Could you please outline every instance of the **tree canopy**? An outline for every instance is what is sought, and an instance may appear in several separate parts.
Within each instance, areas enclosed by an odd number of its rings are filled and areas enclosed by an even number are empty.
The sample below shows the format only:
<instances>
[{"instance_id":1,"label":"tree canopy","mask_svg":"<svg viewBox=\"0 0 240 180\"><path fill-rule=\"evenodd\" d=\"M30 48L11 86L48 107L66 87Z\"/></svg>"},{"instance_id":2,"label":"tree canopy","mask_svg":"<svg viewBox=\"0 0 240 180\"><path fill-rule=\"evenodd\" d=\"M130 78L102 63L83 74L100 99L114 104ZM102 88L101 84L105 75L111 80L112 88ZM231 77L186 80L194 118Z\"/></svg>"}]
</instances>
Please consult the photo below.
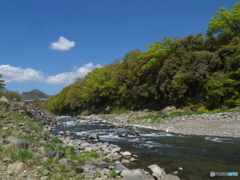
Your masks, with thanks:
<instances>
[{"instance_id":1,"label":"tree canopy","mask_svg":"<svg viewBox=\"0 0 240 180\"><path fill-rule=\"evenodd\" d=\"M234 6L232 10L228 10L224 7L220 7L219 10L221 11L216 11L214 16L215 17L211 18L211 22L209 23L208 24L207 36L211 36L211 35L215 34L219 35L229 33L239 33L240 31L240 2L237 2Z\"/></svg>"}]
</instances>

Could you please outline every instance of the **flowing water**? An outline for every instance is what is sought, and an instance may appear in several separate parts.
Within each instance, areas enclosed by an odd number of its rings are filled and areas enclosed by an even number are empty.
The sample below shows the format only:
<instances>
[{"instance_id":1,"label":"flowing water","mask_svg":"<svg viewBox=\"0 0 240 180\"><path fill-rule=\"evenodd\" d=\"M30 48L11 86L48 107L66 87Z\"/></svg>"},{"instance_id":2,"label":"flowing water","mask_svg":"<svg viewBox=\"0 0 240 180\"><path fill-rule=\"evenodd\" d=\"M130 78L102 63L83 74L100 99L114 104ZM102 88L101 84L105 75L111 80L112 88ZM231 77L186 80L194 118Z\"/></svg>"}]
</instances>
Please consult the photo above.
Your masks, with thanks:
<instances>
[{"instance_id":1,"label":"flowing water","mask_svg":"<svg viewBox=\"0 0 240 180\"><path fill-rule=\"evenodd\" d=\"M134 154L138 155L138 161L128 164L123 164L130 169L141 168L149 170L147 167L152 164L156 164L162 168L164 168L167 173L172 173L177 170L179 172L178 176L183 180L223 179L240 179L240 174L236 177L217 177L211 178L209 174L211 171L220 172L236 172L240 173L240 139L230 138L214 138L199 136L186 136L166 133L161 131L157 131L142 129L132 129L131 127L121 128L95 121L88 123L74 125L75 118L66 118L62 119L65 125L56 127L52 134L56 134L61 131L71 130L76 133L73 138L86 137L92 133L98 133L101 142L107 142L118 145L124 150L128 150ZM139 135L123 137L119 137L118 134L124 132L130 133L136 131ZM178 170L178 167L182 167L184 170Z\"/></svg>"}]
</instances>

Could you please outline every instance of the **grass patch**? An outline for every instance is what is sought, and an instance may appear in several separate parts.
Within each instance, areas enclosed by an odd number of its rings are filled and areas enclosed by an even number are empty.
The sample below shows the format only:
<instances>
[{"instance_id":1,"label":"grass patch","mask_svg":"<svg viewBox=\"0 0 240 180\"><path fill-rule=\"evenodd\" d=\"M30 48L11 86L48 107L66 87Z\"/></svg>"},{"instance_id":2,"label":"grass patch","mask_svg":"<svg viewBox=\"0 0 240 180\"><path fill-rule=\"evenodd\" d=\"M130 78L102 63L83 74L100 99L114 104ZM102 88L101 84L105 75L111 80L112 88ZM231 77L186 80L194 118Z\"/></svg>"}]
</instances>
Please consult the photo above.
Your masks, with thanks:
<instances>
[{"instance_id":1,"label":"grass patch","mask_svg":"<svg viewBox=\"0 0 240 180\"><path fill-rule=\"evenodd\" d=\"M229 111L216 109L212 111L207 111L209 110L199 108L199 111L194 111L184 112L174 111L169 114L157 114L155 115L151 114L144 116L138 117L135 119L140 120L144 120L149 119L150 121L148 122L153 123L159 123L167 119L169 119L181 116L193 115L208 114L218 113L225 112L240 112L240 109L228 110ZM130 122L132 122L131 119Z\"/></svg>"},{"instance_id":2,"label":"grass patch","mask_svg":"<svg viewBox=\"0 0 240 180\"><path fill-rule=\"evenodd\" d=\"M30 119L25 118L23 115L19 115L15 113L13 113L12 116L13 118L21 122L24 122L28 124L29 128L30 128L35 131L38 132L42 131L43 129L43 123L41 122L36 122Z\"/></svg>"},{"instance_id":3,"label":"grass patch","mask_svg":"<svg viewBox=\"0 0 240 180\"><path fill-rule=\"evenodd\" d=\"M23 133L17 130L10 128L6 129L0 128L0 134L4 134L11 135L19 137L19 136L23 136Z\"/></svg>"},{"instance_id":4,"label":"grass patch","mask_svg":"<svg viewBox=\"0 0 240 180\"><path fill-rule=\"evenodd\" d=\"M14 118L19 121L24 122L29 122L33 120L31 120L26 118L22 115L18 115L16 112L11 114L13 118Z\"/></svg>"},{"instance_id":5,"label":"grass patch","mask_svg":"<svg viewBox=\"0 0 240 180\"><path fill-rule=\"evenodd\" d=\"M25 149L20 149L13 147L6 147L0 146L0 153L1 151L0 156L2 158L7 157L11 157L13 161L16 161L29 162L30 159L32 161L35 162L39 161L39 158L34 155L34 153Z\"/></svg>"},{"instance_id":6,"label":"grass patch","mask_svg":"<svg viewBox=\"0 0 240 180\"><path fill-rule=\"evenodd\" d=\"M59 137L54 136L50 138L52 143L61 144L63 144L63 141L58 138Z\"/></svg>"},{"instance_id":7,"label":"grass patch","mask_svg":"<svg viewBox=\"0 0 240 180\"><path fill-rule=\"evenodd\" d=\"M109 178L116 178L118 175L115 170L114 167L107 176Z\"/></svg>"},{"instance_id":8,"label":"grass patch","mask_svg":"<svg viewBox=\"0 0 240 180\"><path fill-rule=\"evenodd\" d=\"M101 178L102 176L101 172L98 172L94 174L94 178Z\"/></svg>"},{"instance_id":9,"label":"grass patch","mask_svg":"<svg viewBox=\"0 0 240 180\"><path fill-rule=\"evenodd\" d=\"M52 143L57 144L63 144L63 141L58 138L58 137L50 135L50 133L48 132L44 132L44 137L50 140Z\"/></svg>"},{"instance_id":10,"label":"grass patch","mask_svg":"<svg viewBox=\"0 0 240 180\"><path fill-rule=\"evenodd\" d=\"M28 142L36 142L37 141L33 135L31 135L25 134L27 135L23 135L22 138L24 140Z\"/></svg>"},{"instance_id":11,"label":"grass patch","mask_svg":"<svg viewBox=\"0 0 240 180\"><path fill-rule=\"evenodd\" d=\"M99 158L100 157L100 153L97 152L85 151L86 157L89 158Z\"/></svg>"},{"instance_id":12,"label":"grass patch","mask_svg":"<svg viewBox=\"0 0 240 180\"><path fill-rule=\"evenodd\" d=\"M240 112L240 109L231 109L233 110L229 110L226 112Z\"/></svg>"}]
</instances>

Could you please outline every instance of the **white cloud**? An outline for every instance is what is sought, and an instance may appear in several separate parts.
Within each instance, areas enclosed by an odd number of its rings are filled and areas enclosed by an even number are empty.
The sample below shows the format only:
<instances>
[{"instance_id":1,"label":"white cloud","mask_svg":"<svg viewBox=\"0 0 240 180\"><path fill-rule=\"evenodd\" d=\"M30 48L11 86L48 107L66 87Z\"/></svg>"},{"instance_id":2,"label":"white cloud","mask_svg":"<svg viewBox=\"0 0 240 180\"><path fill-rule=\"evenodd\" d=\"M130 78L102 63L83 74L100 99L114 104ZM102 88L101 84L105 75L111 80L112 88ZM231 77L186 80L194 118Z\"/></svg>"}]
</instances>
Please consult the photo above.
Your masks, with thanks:
<instances>
[{"instance_id":1,"label":"white cloud","mask_svg":"<svg viewBox=\"0 0 240 180\"><path fill-rule=\"evenodd\" d=\"M46 79L46 83L47 82L51 84L60 85L68 85L72 83L79 77L84 77L87 73L91 71L95 68L103 67L99 64L95 65L95 67L93 63L88 63L83 66L79 68L76 67L75 66L73 71L64 73L58 74L54 76L50 76Z\"/></svg>"},{"instance_id":2,"label":"white cloud","mask_svg":"<svg viewBox=\"0 0 240 180\"><path fill-rule=\"evenodd\" d=\"M24 69L23 69L20 67L13 67L9 65L0 65L0 74L2 74L2 79L4 79L6 83L11 83L9 82L15 81L27 83L42 82L44 79L43 73L40 71L35 70L30 68Z\"/></svg>"},{"instance_id":3,"label":"white cloud","mask_svg":"<svg viewBox=\"0 0 240 180\"><path fill-rule=\"evenodd\" d=\"M72 83L79 77L83 77L89 72L96 68L98 68L103 67L99 64L95 65L91 62L86 64L79 68L75 67L74 67L72 71L70 72L63 73L52 76L44 77L45 72L44 74L43 72L32 69L31 68L23 69L20 67L13 67L9 65L0 65L0 74L2 74L2 79L4 79L6 84L7 83L14 81L26 83L46 82L47 83L57 85L68 85Z\"/></svg>"},{"instance_id":4,"label":"white cloud","mask_svg":"<svg viewBox=\"0 0 240 180\"><path fill-rule=\"evenodd\" d=\"M66 51L74 47L75 46L75 42L74 41L70 41L67 39L61 36L62 37L59 37L58 41L51 44L50 48L55 50Z\"/></svg>"}]
</instances>

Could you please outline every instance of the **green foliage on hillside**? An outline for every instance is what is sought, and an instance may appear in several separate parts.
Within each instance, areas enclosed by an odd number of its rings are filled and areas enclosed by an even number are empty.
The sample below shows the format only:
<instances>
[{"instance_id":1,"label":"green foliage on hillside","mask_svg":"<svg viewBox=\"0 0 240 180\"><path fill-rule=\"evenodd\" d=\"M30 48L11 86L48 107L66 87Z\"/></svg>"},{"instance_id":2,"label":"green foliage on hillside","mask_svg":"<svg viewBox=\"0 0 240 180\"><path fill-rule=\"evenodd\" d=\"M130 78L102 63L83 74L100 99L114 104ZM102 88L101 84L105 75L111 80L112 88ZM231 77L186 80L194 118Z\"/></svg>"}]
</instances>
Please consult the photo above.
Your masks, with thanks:
<instances>
[{"instance_id":1,"label":"green foliage on hillside","mask_svg":"<svg viewBox=\"0 0 240 180\"><path fill-rule=\"evenodd\" d=\"M8 100L13 101L11 100L22 101L23 100L22 96L18 93L20 92L16 92L8 90L4 89L6 90L3 90L2 95L8 99Z\"/></svg>"},{"instance_id":2,"label":"green foliage on hillside","mask_svg":"<svg viewBox=\"0 0 240 180\"><path fill-rule=\"evenodd\" d=\"M31 100L38 99L45 99L50 97L50 96L41 91L37 89L33 89L33 90L26 92L24 92L21 94L24 99L26 100L31 99Z\"/></svg>"},{"instance_id":3,"label":"green foliage on hillside","mask_svg":"<svg viewBox=\"0 0 240 180\"><path fill-rule=\"evenodd\" d=\"M178 107L188 106L201 107L205 107L208 109L221 109L233 107L240 103L240 34L236 32L232 33L221 29L225 32L218 36L212 35L206 38L202 34L192 35L182 38L165 38L161 41L155 41L155 43L147 46L148 52L142 52L139 50L134 50L127 53L122 60L94 70L90 72L83 78L79 78L72 84L64 89L58 94L47 101L45 105L47 109L56 114L79 114L83 112L95 113L108 112L115 109L136 110L148 108L154 110L158 110L164 107L174 105ZM214 23L216 17L213 18L211 23ZM238 3L234 6L238 7Z\"/></svg>"},{"instance_id":4,"label":"green foliage on hillside","mask_svg":"<svg viewBox=\"0 0 240 180\"><path fill-rule=\"evenodd\" d=\"M235 4L232 10L228 10L224 7L220 7L219 10L221 11L216 11L214 17L212 18L210 23L208 23L208 28L207 35L210 36L213 34L217 34L221 35L231 33L239 33L240 31L240 2L239 2Z\"/></svg>"}]
</instances>

